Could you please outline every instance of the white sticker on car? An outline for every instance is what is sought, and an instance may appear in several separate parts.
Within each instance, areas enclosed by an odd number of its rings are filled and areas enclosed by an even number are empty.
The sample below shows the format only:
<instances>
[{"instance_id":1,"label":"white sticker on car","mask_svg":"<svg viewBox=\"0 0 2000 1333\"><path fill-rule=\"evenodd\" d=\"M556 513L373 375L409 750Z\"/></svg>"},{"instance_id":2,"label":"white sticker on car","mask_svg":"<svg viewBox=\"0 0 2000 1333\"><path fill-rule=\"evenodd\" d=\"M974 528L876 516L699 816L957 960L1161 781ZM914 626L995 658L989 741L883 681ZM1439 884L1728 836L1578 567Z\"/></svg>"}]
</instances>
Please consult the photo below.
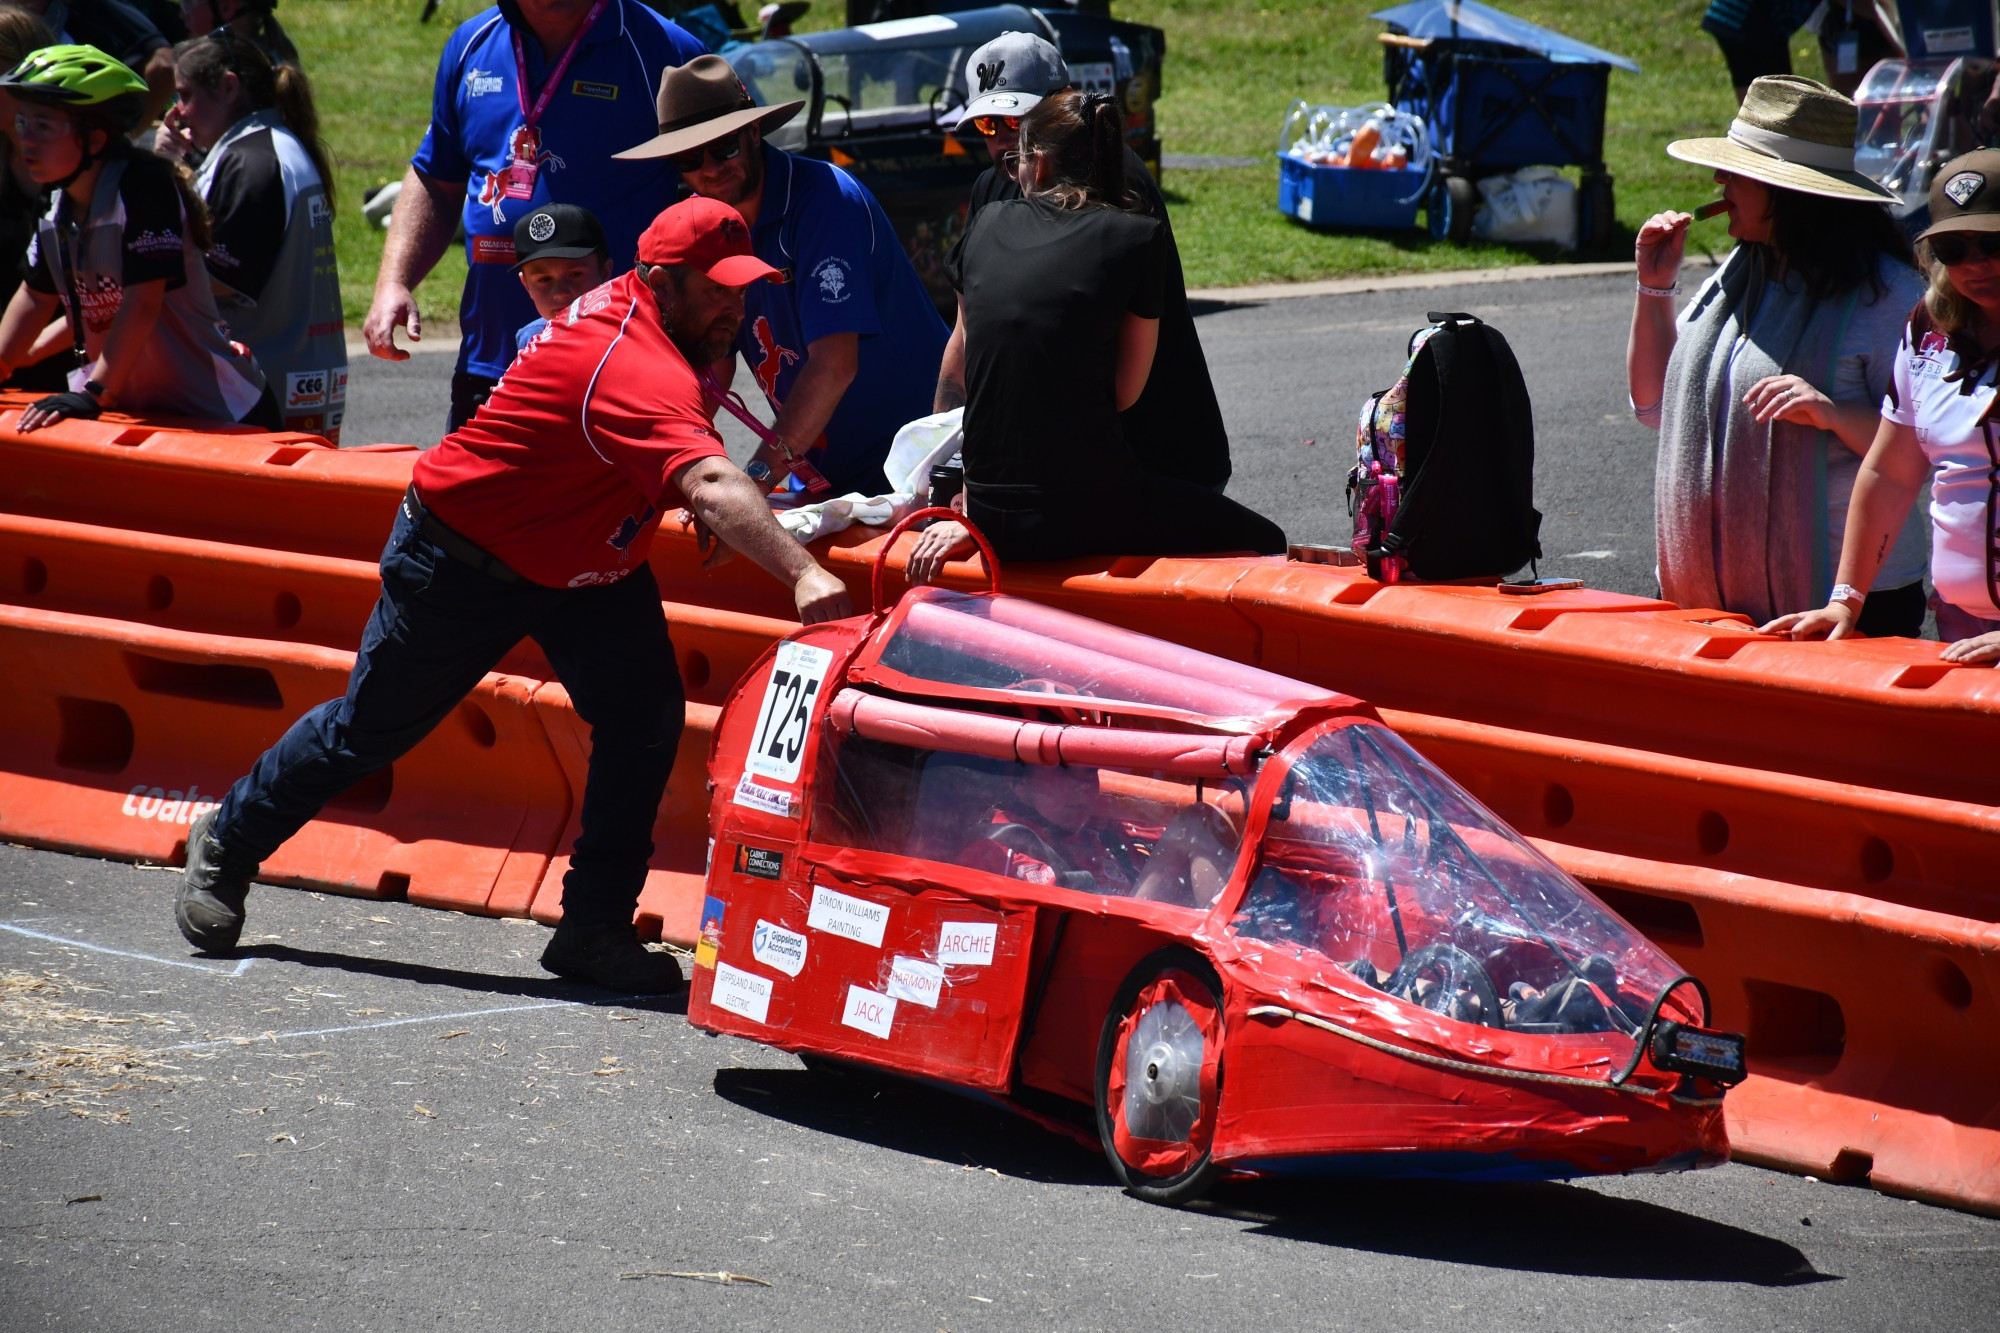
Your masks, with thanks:
<instances>
[{"instance_id":1,"label":"white sticker on car","mask_svg":"<svg viewBox=\"0 0 2000 1333\"><path fill-rule=\"evenodd\" d=\"M807 937L760 918L756 921L753 936L753 957L760 963L793 977L798 976L806 960L808 944Z\"/></svg>"},{"instance_id":2,"label":"white sticker on car","mask_svg":"<svg viewBox=\"0 0 2000 1333\"><path fill-rule=\"evenodd\" d=\"M881 948L890 912L887 906L847 895L815 884L807 923L811 929L845 937L877 948Z\"/></svg>"},{"instance_id":3,"label":"white sticker on car","mask_svg":"<svg viewBox=\"0 0 2000 1333\"><path fill-rule=\"evenodd\" d=\"M887 992L891 997L910 1000L929 1008L936 1008L944 983L943 968L926 960L897 955L892 962Z\"/></svg>"},{"instance_id":4,"label":"white sticker on car","mask_svg":"<svg viewBox=\"0 0 2000 1333\"><path fill-rule=\"evenodd\" d=\"M732 797L735 804L781 816L789 816L792 812L792 793L763 786L746 775L741 777Z\"/></svg>"},{"instance_id":5,"label":"white sticker on car","mask_svg":"<svg viewBox=\"0 0 2000 1333\"><path fill-rule=\"evenodd\" d=\"M887 995L856 985L850 985L841 1019L842 1024L853 1027L877 1037L886 1039L890 1036L898 1001Z\"/></svg>"},{"instance_id":6,"label":"white sticker on car","mask_svg":"<svg viewBox=\"0 0 2000 1333\"><path fill-rule=\"evenodd\" d=\"M716 965L711 1001L714 1006L740 1015L760 1024L768 1023L768 1010L774 986L771 980L718 961Z\"/></svg>"},{"instance_id":7,"label":"white sticker on car","mask_svg":"<svg viewBox=\"0 0 2000 1333\"><path fill-rule=\"evenodd\" d=\"M753 733L748 766L751 772L782 783L796 783L809 734L811 715L833 655L829 650L788 641L778 647Z\"/></svg>"},{"instance_id":8,"label":"white sticker on car","mask_svg":"<svg viewBox=\"0 0 2000 1333\"><path fill-rule=\"evenodd\" d=\"M993 962L996 948L997 923L957 922L943 922L940 927L937 962L946 965L988 966Z\"/></svg>"}]
</instances>

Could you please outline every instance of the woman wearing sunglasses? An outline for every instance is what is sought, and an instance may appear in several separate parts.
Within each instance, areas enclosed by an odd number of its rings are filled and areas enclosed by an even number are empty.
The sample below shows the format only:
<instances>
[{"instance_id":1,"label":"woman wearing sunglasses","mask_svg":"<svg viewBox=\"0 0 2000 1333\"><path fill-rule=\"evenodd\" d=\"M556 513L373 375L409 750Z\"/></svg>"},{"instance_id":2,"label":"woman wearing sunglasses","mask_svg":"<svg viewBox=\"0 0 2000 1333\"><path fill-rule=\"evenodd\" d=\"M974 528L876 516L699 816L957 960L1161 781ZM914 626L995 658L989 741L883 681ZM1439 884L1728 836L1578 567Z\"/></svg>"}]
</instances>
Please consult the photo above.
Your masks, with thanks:
<instances>
[{"instance_id":1,"label":"woman wearing sunglasses","mask_svg":"<svg viewBox=\"0 0 2000 1333\"><path fill-rule=\"evenodd\" d=\"M2000 363L2000 150L1987 149L1953 160L1938 171L1929 196L1933 225L1919 236L1918 256L1928 270L1929 288L1910 315L1875 439L1863 463L1853 492L1834 592L1824 609L1779 617L1763 628L1798 638L1843 638L1856 631L1856 609L1877 577L1886 544L1902 526L1926 480L1930 479L1932 606L1946 661L1967 664L2000 660L2000 426L1991 420L1996 406L1996 365Z\"/></svg>"}]
</instances>

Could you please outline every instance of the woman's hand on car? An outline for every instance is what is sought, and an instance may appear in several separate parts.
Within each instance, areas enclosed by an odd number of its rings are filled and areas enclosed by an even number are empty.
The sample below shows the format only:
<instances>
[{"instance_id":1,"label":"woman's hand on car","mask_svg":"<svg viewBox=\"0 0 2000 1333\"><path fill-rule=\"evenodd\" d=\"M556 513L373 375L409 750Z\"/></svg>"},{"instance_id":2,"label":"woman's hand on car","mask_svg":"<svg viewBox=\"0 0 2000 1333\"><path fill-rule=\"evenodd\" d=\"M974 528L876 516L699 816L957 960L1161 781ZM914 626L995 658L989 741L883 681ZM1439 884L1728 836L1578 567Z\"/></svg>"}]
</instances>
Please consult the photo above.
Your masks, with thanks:
<instances>
[{"instance_id":1,"label":"woman's hand on car","mask_svg":"<svg viewBox=\"0 0 2000 1333\"><path fill-rule=\"evenodd\" d=\"M1859 614L1852 605L1844 601L1831 603L1820 609L1781 616L1761 626L1758 633L1770 635L1783 635L1798 640L1826 639L1833 640L1847 637L1854 633Z\"/></svg>"},{"instance_id":2,"label":"woman's hand on car","mask_svg":"<svg viewBox=\"0 0 2000 1333\"><path fill-rule=\"evenodd\" d=\"M1971 665L1983 662L2000 663L2000 632L1990 632L1957 641L1945 647L1941 655L1943 660L1962 665Z\"/></svg>"},{"instance_id":3,"label":"woman's hand on car","mask_svg":"<svg viewBox=\"0 0 2000 1333\"><path fill-rule=\"evenodd\" d=\"M969 553L974 545L964 524L953 521L940 521L922 533L906 564L905 575L911 584L920 585L932 582L939 576L947 560Z\"/></svg>"},{"instance_id":4,"label":"woman's hand on car","mask_svg":"<svg viewBox=\"0 0 2000 1333\"><path fill-rule=\"evenodd\" d=\"M1833 425L1832 400L1796 374L1782 374L1758 380L1742 400L1756 422L1763 423L1781 420L1820 429L1831 429Z\"/></svg>"},{"instance_id":5,"label":"woman's hand on car","mask_svg":"<svg viewBox=\"0 0 2000 1333\"><path fill-rule=\"evenodd\" d=\"M1665 211L1652 216L1640 227L1635 243L1635 256L1639 283L1649 287L1664 288L1674 286L1683 261L1687 230L1693 219L1692 214L1674 211Z\"/></svg>"}]
</instances>

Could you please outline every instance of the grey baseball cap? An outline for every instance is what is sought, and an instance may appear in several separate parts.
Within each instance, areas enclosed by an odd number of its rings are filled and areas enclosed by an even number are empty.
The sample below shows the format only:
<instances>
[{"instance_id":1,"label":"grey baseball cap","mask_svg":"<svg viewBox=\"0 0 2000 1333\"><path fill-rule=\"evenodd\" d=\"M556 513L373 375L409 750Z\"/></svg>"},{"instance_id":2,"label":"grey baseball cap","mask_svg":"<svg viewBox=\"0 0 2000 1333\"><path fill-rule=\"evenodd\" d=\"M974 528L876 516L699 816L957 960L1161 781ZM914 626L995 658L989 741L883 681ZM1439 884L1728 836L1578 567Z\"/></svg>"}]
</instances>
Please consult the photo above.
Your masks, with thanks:
<instances>
[{"instance_id":1,"label":"grey baseball cap","mask_svg":"<svg viewBox=\"0 0 2000 1333\"><path fill-rule=\"evenodd\" d=\"M981 116L1024 116L1044 97L1068 87L1072 79L1066 63L1057 48L1039 36L1020 32L1005 32L977 49L967 61L966 78L970 100L959 117L959 124Z\"/></svg>"}]
</instances>

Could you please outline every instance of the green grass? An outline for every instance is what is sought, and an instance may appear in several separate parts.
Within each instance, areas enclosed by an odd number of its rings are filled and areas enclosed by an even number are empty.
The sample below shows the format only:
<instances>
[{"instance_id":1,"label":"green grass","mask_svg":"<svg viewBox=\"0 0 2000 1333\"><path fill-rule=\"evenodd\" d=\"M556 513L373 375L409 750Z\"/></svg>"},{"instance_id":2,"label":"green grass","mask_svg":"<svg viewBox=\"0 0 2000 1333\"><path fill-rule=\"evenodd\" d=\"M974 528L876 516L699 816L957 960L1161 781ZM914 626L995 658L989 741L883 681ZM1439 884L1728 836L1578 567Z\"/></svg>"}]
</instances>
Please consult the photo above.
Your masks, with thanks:
<instances>
[{"instance_id":1,"label":"green grass","mask_svg":"<svg viewBox=\"0 0 2000 1333\"><path fill-rule=\"evenodd\" d=\"M1164 173L1189 285L1206 286L1553 261L1547 248L1436 244L1420 233L1313 232L1276 213L1277 167L1271 155L1281 120L1293 99L1352 106L1384 97L1377 23L1366 16L1388 0L1113 0L1116 16L1163 27L1169 39L1158 125L1167 152L1259 156L1258 167ZM417 24L418 0L314 0L285 7L284 16L312 75L327 139L335 157L341 208L335 227L347 319L356 331L370 299L383 236L361 218L360 197L371 186L399 178L426 127L436 55L455 24L486 6L476 0L445 0L430 25ZM1722 133L1735 108L1719 49L1697 25L1706 0L1678 0L1638 6L1615 0L1501 0L1510 12L1635 59L1644 73L1611 73L1605 152L1616 186L1621 236L1598 258L1629 258L1631 229L1652 212L1713 197L1707 173L1664 156L1669 139ZM463 253L455 249L418 290L428 328L451 322L464 275ZM1816 74L1819 56L1810 34L1802 34L1793 55L1797 71ZM1696 224L1696 248L1727 245L1722 220ZM836 0L824 0L802 28L834 27L841 8Z\"/></svg>"}]
</instances>

